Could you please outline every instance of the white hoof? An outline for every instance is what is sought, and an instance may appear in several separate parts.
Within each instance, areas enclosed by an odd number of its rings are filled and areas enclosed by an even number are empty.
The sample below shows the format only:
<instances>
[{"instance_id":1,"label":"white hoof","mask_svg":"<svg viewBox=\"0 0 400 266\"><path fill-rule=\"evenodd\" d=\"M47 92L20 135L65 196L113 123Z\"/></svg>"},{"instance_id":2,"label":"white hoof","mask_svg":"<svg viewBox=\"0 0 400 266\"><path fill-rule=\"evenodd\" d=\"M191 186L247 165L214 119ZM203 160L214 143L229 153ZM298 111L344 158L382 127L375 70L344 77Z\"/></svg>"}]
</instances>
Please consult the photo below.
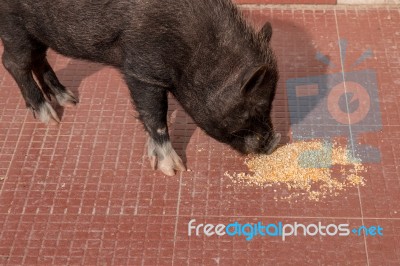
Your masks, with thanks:
<instances>
[{"instance_id":1,"label":"white hoof","mask_svg":"<svg viewBox=\"0 0 400 266\"><path fill-rule=\"evenodd\" d=\"M161 145L156 144L152 138L149 138L148 143L148 154L152 168L155 170L157 169L161 171L166 175L170 176L174 176L177 171L185 171L186 169L181 159L177 154L173 148L170 141L167 142Z\"/></svg>"},{"instance_id":2,"label":"white hoof","mask_svg":"<svg viewBox=\"0 0 400 266\"><path fill-rule=\"evenodd\" d=\"M57 114L56 112L48 102L44 102L39 108L39 110L35 111L36 115L40 121L46 124L52 123L53 122L60 123L60 119Z\"/></svg>"},{"instance_id":3,"label":"white hoof","mask_svg":"<svg viewBox=\"0 0 400 266\"><path fill-rule=\"evenodd\" d=\"M59 104L60 105L64 107L68 107L75 106L78 102L77 98L74 95L70 90L66 89L66 92L56 94L55 96L57 101Z\"/></svg>"}]
</instances>

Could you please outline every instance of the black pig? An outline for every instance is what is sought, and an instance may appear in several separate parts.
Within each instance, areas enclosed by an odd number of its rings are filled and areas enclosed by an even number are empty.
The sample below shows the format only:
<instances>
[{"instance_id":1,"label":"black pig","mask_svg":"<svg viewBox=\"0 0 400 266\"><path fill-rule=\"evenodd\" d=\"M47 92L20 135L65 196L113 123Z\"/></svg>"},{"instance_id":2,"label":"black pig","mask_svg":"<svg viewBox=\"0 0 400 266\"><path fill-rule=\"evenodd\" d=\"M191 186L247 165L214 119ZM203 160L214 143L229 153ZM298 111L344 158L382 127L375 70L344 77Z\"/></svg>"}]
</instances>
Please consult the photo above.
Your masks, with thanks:
<instances>
[{"instance_id":1,"label":"black pig","mask_svg":"<svg viewBox=\"0 0 400 266\"><path fill-rule=\"evenodd\" d=\"M244 21L235 5L229 0L82 0L76 1L54 0L1 0L0 5L0 34L4 47L2 62L17 83L28 107L39 120L46 123L60 120L48 101L54 97L61 106L74 105L78 102L74 95L60 83L46 58L46 52L49 47L66 56L99 62L119 69L124 76L141 119L149 135L148 151L152 167L158 168L167 175L174 175L176 170L185 170L184 164L171 146L166 120L167 108L167 92L171 92L199 126L211 136L243 153L271 153L280 140L280 134L274 132L270 116L278 78L277 62L269 43L272 33L272 26L268 23L256 34ZM33 73L36 77L39 85L34 80Z\"/></svg>"}]
</instances>

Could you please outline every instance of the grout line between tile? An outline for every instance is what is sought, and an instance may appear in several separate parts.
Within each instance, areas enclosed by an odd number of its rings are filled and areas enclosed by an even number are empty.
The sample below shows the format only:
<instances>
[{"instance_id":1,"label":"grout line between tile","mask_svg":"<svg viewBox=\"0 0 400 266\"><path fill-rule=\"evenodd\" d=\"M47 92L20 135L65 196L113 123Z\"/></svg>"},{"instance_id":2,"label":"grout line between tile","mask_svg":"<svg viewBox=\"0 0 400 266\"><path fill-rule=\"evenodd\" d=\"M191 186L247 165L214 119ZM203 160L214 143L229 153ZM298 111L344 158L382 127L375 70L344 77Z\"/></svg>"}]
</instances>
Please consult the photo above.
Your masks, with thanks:
<instances>
[{"instance_id":1,"label":"grout line between tile","mask_svg":"<svg viewBox=\"0 0 400 266\"><path fill-rule=\"evenodd\" d=\"M19 137L15 146L15 149L10 162L9 165L8 169L6 173L6 179L2 182L4 182L8 179L8 175L13 161L16 153L15 151L16 151L19 145L22 134L25 127L25 123L23 123L21 128ZM8 258L11 258L13 253L15 249L15 244L17 240L15 237L11 245L10 243L10 248L8 256ZM24 214L24 210L23 208L23 212L20 216L18 220L17 231L21 229L20 228L22 221L22 217ZM29 112L26 112L24 122L26 121ZM1 187L0 194L3 192L4 184ZM9 217L7 214L7 218L5 222L5 223L8 221ZM27 199L25 199L24 206L26 206L26 203ZM14 196L15 194L16 190L15 192L14 190Z\"/></svg>"},{"instance_id":2,"label":"grout line between tile","mask_svg":"<svg viewBox=\"0 0 400 266\"><path fill-rule=\"evenodd\" d=\"M335 21L337 33L337 39L339 44L340 52L340 58L342 74L343 81L345 92L346 107L348 116L349 126L350 141L352 152L352 156L355 157L355 150L353 136L350 120L348 100L347 93L347 89L345 77L344 61L345 59L342 53L342 45L340 41L340 34L336 9L334 11L335 17ZM360 187L358 184L357 187L359 198L361 217L361 221L363 226L365 226L364 221L363 209L362 204L361 196ZM363 234L365 251L366 253L367 265L370 266L368 251L366 236L367 235ZM347 9L346 12L347 14Z\"/></svg>"},{"instance_id":3,"label":"grout line between tile","mask_svg":"<svg viewBox=\"0 0 400 266\"><path fill-rule=\"evenodd\" d=\"M53 151L51 155L50 163L53 162L56 150L55 146L56 147L58 145L60 136L60 130L58 130L56 139L54 143ZM48 217L46 223L45 230L47 233L48 228L51 223L50 220L52 214L53 216L53 209L50 210L50 214ZM40 242L41 243L40 246L43 247L45 242L46 236L47 235L44 235ZM43 249L41 248L39 252L39 257L43 257ZM57 241L59 241L59 239L60 235L58 233L57 237ZM47 138L47 133L48 127L46 130L46 136ZM64 214L63 216L62 214L62 220L64 220ZM46 174L47 176L49 173L49 169ZM56 198L53 199L53 204L51 205L54 205L54 201ZM52 261L54 264L54 259ZM61 180L60 177L59 180ZM57 195L57 193L54 194ZM27 204L23 205L26 206L26 205ZM64 161L63 164L65 163ZM29 192L31 191L30 189Z\"/></svg>"},{"instance_id":4,"label":"grout line between tile","mask_svg":"<svg viewBox=\"0 0 400 266\"><path fill-rule=\"evenodd\" d=\"M259 218L278 219L276 218L283 219L329 219L336 220L334 219L355 220L377 220L396 221L400 221L400 217L358 217L332 216L288 216L270 215L272 216L266 215L231 215L227 216L223 215L203 215L199 218L230 218L234 219L243 218ZM137 217L176 217L176 214L138 214ZM131 217L131 214L110 214L106 217L125 217L123 216ZM101 216L104 214L86 214L82 213L78 215L83 217L88 216L92 217L93 216ZM178 216L182 218L184 217L191 218L195 216L190 214L183 214ZM41 216L46 216L49 214L25 214L25 216L33 215L38 217ZM62 216L66 214L53 214L52 217L56 217L57 215Z\"/></svg>"},{"instance_id":5,"label":"grout line between tile","mask_svg":"<svg viewBox=\"0 0 400 266\"><path fill-rule=\"evenodd\" d=\"M352 5L344 4L331 5L325 4L316 5L298 4L236 4L240 9L255 10L291 10L289 9L296 10L344 10L348 8L355 9L365 10L376 9L397 9L398 5L394 4L356 4Z\"/></svg>"},{"instance_id":6,"label":"grout line between tile","mask_svg":"<svg viewBox=\"0 0 400 266\"><path fill-rule=\"evenodd\" d=\"M139 205L140 195L142 184L143 171L145 160L145 155L143 155L142 158L142 164L140 172L139 182L137 190L136 201L134 212L133 214L136 216L138 215L138 211ZM143 152L146 152L146 144Z\"/></svg>"},{"instance_id":7,"label":"grout line between tile","mask_svg":"<svg viewBox=\"0 0 400 266\"><path fill-rule=\"evenodd\" d=\"M95 150L98 143L99 129L99 121L97 121L95 127L96 131L92 144L92 145L91 155L92 159L95 154ZM86 241L85 244L84 253L83 251L82 259L84 263L88 256L88 241ZM96 206L97 208L96 201L95 203L94 201L92 214L89 214L91 223L93 222L93 218L96 211ZM95 198L97 199L98 198L100 182L101 179L99 179L96 186ZM81 199L79 209L79 216L82 216L83 198L82 196ZM93 92L96 93L98 88L97 86L98 84L98 77L97 75L95 84L93 87ZM89 116L85 119L89 120L91 114L92 108L89 108ZM93 161L91 159L89 163L88 169L91 169ZM92 107L94 104L94 99L92 98L90 102L90 106ZM85 186L84 188L86 193L86 188L88 176L86 176L85 182ZM101 110L100 115L104 112ZM87 229L91 230L91 226ZM97 257L96 263L98 262L98 258ZM72 193L69 193L69 198L71 194Z\"/></svg>"},{"instance_id":8,"label":"grout line between tile","mask_svg":"<svg viewBox=\"0 0 400 266\"><path fill-rule=\"evenodd\" d=\"M174 264L175 258L175 254L177 238L178 225L179 219L180 204L182 185L183 174L184 173L180 172L179 182L178 197L177 202L176 215L170 215L177 218L175 219L174 238L173 251L172 260L172 264Z\"/></svg>"},{"instance_id":9,"label":"grout line between tile","mask_svg":"<svg viewBox=\"0 0 400 266\"><path fill-rule=\"evenodd\" d=\"M29 112L26 108L26 112L25 115L24 120L22 123L21 130L20 128L19 135L17 141L15 145L14 153L13 153L9 164L5 175L5 180L4 180L2 185L0 188L0 195L2 194L4 186L4 183L7 181L8 177L11 167L12 163L14 160L16 152L15 152L20 142L23 131L25 127L25 125ZM17 108L14 110L18 110L18 105ZM10 131L7 131L7 135L8 133Z\"/></svg>"}]
</instances>

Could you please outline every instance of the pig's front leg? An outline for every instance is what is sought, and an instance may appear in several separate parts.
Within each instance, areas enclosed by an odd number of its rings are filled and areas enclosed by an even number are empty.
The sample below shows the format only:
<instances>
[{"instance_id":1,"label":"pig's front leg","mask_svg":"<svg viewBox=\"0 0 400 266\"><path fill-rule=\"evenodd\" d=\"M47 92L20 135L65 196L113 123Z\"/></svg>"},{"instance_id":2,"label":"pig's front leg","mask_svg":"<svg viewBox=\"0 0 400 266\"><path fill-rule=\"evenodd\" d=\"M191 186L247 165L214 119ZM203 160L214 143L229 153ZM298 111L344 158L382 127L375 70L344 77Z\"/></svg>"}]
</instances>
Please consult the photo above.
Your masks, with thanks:
<instances>
[{"instance_id":1,"label":"pig's front leg","mask_svg":"<svg viewBox=\"0 0 400 266\"><path fill-rule=\"evenodd\" d=\"M175 171L186 171L185 167L182 161L173 148L170 141L167 124L167 113L168 107L167 90L166 88L148 84L135 80L137 79L126 78L132 97L140 116L140 118L149 134L148 144L148 154L152 168L161 170L165 174L169 176L175 175Z\"/></svg>"}]
</instances>

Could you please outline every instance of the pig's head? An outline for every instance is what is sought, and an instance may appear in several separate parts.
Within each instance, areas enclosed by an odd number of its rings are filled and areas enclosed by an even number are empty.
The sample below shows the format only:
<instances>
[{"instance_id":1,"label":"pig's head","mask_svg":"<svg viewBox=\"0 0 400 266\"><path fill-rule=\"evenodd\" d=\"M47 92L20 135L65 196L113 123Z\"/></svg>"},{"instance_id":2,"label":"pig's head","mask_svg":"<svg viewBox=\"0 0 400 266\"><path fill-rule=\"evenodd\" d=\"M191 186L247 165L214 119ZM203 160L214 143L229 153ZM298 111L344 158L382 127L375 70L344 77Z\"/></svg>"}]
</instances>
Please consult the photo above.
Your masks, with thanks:
<instances>
[{"instance_id":1,"label":"pig's head","mask_svg":"<svg viewBox=\"0 0 400 266\"><path fill-rule=\"evenodd\" d=\"M279 75L275 57L269 45L272 32L271 24L267 23L259 33L259 39L264 45L265 51L260 62L249 67L243 68L237 78L229 86L225 91L225 98L220 98L222 107L218 111L218 123L214 123L214 137L228 144L235 149L245 154L254 153L258 153L269 154L273 152L280 141L281 135L275 132L271 120L271 115L272 103L274 99Z\"/></svg>"},{"instance_id":2,"label":"pig's head","mask_svg":"<svg viewBox=\"0 0 400 266\"><path fill-rule=\"evenodd\" d=\"M275 149L279 142L281 137L279 133L275 133L271 119L271 114L272 104L275 94L276 87L278 79L278 73L276 69L266 65L262 65L251 69L244 75L238 98L233 101L228 100L223 117L220 124L221 131L226 132L225 139L227 143L237 150L245 154L252 153L264 153L269 154Z\"/></svg>"}]
</instances>

